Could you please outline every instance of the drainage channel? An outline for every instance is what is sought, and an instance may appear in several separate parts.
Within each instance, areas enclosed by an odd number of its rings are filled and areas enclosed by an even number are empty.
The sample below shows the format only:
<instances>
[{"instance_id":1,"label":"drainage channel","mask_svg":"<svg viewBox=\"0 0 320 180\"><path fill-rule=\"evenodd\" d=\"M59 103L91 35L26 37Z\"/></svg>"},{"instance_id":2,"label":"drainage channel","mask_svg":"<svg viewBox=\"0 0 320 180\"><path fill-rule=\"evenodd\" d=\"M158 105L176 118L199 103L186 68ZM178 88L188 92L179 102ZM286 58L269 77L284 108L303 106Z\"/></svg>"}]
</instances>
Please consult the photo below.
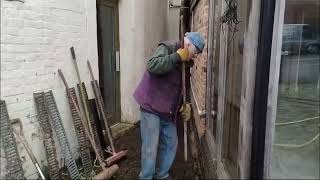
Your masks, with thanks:
<instances>
[{"instance_id":1,"label":"drainage channel","mask_svg":"<svg viewBox=\"0 0 320 180\"><path fill-rule=\"evenodd\" d=\"M42 93L35 93L33 94L35 102L39 122L42 132L43 138L43 142L47 159L49 172L51 179L57 179L61 176L59 168L59 163L58 163L56 151L55 144L53 137L52 128L49 119L48 109L47 108L46 109L44 92L40 92Z\"/></svg>"},{"instance_id":2,"label":"drainage channel","mask_svg":"<svg viewBox=\"0 0 320 180\"><path fill-rule=\"evenodd\" d=\"M79 104L76 95L75 88L69 88L68 91L69 91L68 96L69 104L73 120L75 126L76 134L78 139L78 143L80 148L80 156L82 161L84 173L85 177L89 177L91 172L92 172L92 158L90 154L89 141L87 137L86 136L84 128L79 115L69 95L71 95L75 101L78 106Z\"/></svg>"},{"instance_id":3,"label":"drainage channel","mask_svg":"<svg viewBox=\"0 0 320 180\"><path fill-rule=\"evenodd\" d=\"M56 133L59 144L64 157L69 174L72 179L76 179L80 178L80 175L75 162L72 155L70 146L66 136L66 133L62 123L60 115L53 95L52 90L45 92L45 100L49 113L52 124Z\"/></svg>"},{"instance_id":4,"label":"drainage channel","mask_svg":"<svg viewBox=\"0 0 320 180\"><path fill-rule=\"evenodd\" d=\"M10 172L7 176L8 179L25 179L23 170L22 165L15 140L12 127L11 126L8 113L7 108L5 101L1 100L1 104L0 107L1 111L0 118L0 124L1 128L0 135L6 159L7 159L7 170Z\"/></svg>"}]
</instances>

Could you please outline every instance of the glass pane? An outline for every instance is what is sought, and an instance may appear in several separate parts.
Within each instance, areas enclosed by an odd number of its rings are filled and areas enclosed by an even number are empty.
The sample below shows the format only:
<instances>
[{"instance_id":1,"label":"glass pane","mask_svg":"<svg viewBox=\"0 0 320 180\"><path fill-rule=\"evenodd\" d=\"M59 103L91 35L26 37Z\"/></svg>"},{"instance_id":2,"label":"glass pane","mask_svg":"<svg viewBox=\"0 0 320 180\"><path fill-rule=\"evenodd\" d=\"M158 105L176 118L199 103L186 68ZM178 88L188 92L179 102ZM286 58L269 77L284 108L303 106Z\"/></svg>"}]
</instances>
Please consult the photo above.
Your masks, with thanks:
<instances>
[{"instance_id":1,"label":"glass pane","mask_svg":"<svg viewBox=\"0 0 320 180\"><path fill-rule=\"evenodd\" d=\"M273 150L271 178L282 179L306 179L314 178L319 179L319 132L320 128L319 109L319 85L320 40L319 36L320 28L320 15L319 17L320 4L320 0L286 0L285 18L283 29L283 37L281 67L280 72L277 113L275 132L275 136L273 144Z\"/></svg>"}]
</instances>

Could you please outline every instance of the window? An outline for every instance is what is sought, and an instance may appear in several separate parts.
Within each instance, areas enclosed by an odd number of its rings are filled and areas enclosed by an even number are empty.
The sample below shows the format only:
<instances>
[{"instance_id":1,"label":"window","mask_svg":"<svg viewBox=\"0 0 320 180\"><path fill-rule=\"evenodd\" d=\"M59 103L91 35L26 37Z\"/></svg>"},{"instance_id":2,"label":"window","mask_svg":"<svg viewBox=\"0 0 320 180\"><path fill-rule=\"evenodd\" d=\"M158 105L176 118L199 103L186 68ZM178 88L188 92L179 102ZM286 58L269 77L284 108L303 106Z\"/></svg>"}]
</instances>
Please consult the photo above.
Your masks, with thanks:
<instances>
[{"instance_id":1,"label":"window","mask_svg":"<svg viewBox=\"0 0 320 180\"><path fill-rule=\"evenodd\" d=\"M277 107L276 114L275 131L273 137L273 149L271 159L271 165L270 178L283 179L306 179L320 178L319 173L319 156L320 107L319 89L320 73L320 41L319 37L320 31L320 15L319 17L320 3L318 0L286 0L282 39L282 51L287 53L282 54L281 59L278 89Z\"/></svg>"},{"instance_id":2,"label":"window","mask_svg":"<svg viewBox=\"0 0 320 180\"><path fill-rule=\"evenodd\" d=\"M222 157L224 160L225 166L230 176L234 178L239 177L239 164L238 160L239 142L239 130L241 101L242 79L243 64L245 60L243 55L242 48L244 42L242 42L246 32L247 32L248 13L249 3L252 3L247 0L233 1L237 3L237 20L240 22L236 25L226 26L227 28L224 32L228 31L227 35L228 37L226 42L227 52L225 56L225 65L226 70L225 85L224 110L223 120ZM220 68L218 72L220 76L221 75ZM223 61L221 58L219 61ZM242 44L240 47L239 44Z\"/></svg>"}]
</instances>

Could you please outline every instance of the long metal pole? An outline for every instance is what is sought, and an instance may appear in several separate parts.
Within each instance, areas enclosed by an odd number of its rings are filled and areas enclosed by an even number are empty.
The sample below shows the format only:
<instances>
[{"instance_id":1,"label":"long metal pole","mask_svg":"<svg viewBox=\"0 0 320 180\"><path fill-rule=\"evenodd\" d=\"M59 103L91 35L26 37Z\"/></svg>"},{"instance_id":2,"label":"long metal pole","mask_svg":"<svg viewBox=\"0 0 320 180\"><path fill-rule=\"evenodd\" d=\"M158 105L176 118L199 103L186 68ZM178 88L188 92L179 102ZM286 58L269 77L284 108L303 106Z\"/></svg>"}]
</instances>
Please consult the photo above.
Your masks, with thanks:
<instances>
[{"instance_id":1,"label":"long metal pole","mask_svg":"<svg viewBox=\"0 0 320 180\"><path fill-rule=\"evenodd\" d=\"M188 159L188 147L187 132L187 122L184 122L184 158L186 162ZM185 84L186 86L185 79L185 63L183 63L182 70L182 76L183 92L183 106L187 105L186 104L186 91Z\"/></svg>"},{"instance_id":2,"label":"long metal pole","mask_svg":"<svg viewBox=\"0 0 320 180\"><path fill-rule=\"evenodd\" d=\"M87 122L87 126L89 127L89 131L92 133L90 134L94 135L91 124L90 120L89 111L85 98L85 95L83 87L81 83L80 75L77 63L75 54L74 49L74 47L71 47L70 49L73 60L75 67L75 68L77 75L78 80L80 89L80 96L82 104L83 104L84 112ZM91 136L93 137L95 136Z\"/></svg>"},{"instance_id":3,"label":"long metal pole","mask_svg":"<svg viewBox=\"0 0 320 180\"><path fill-rule=\"evenodd\" d=\"M182 85L183 103L183 108L185 107L187 102L186 97L186 78L185 80L186 72L186 66L184 61L182 64ZM184 122L184 159L186 163L188 160L188 146L187 129L187 122ZM181 48L184 48L184 35L183 18L183 14L180 18L180 32L181 44Z\"/></svg>"},{"instance_id":4,"label":"long metal pole","mask_svg":"<svg viewBox=\"0 0 320 180\"><path fill-rule=\"evenodd\" d=\"M98 110L100 111L100 115L101 115L104 122L110 144L112 151L113 155L114 154L116 153L113 141L109 127L107 123L107 119L106 114L104 110L104 105L102 101L102 98L101 93L98 87L97 81L95 81L92 70L91 66L89 61L87 61L87 63L91 76L91 78L93 82L93 86L94 94L96 95L96 99L98 104Z\"/></svg>"},{"instance_id":5,"label":"long metal pole","mask_svg":"<svg viewBox=\"0 0 320 180\"><path fill-rule=\"evenodd\" d=\"M45 180L45 177L41 169L37 160L28 143L14 128L14 133L19 140L20 141L21 141L28 154L34 165L41 177L41 179Z\"/></svg>"}]
</instances>

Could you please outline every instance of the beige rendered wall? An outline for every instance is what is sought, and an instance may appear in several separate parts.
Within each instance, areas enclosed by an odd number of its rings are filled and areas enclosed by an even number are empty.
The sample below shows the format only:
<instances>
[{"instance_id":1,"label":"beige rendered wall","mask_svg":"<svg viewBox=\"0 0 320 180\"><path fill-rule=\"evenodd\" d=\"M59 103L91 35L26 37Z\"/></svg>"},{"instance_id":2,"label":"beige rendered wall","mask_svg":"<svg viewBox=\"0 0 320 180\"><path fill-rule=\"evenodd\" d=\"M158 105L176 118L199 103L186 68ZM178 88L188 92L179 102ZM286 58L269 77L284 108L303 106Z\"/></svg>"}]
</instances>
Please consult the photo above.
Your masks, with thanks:
<instances>
[{"instance_id":1,"label":"beige rendered wall","mask_svg":"<svg viewBox=\"0 0 320 180\"><path fill-rule=\"evenodd\" d=\"M136 1L128 0L119 0L119 20L120 42L120 48L121 76L120 80L121 86L121 104L122 122L136 123L139 119L139 107L133 98L132 95L140 80L144 72L146 63L149 57L150 57L160 41L171 39L178 39L179 9L169 9L168 0L134 0Z\"/></svg>"}]
</instances>

